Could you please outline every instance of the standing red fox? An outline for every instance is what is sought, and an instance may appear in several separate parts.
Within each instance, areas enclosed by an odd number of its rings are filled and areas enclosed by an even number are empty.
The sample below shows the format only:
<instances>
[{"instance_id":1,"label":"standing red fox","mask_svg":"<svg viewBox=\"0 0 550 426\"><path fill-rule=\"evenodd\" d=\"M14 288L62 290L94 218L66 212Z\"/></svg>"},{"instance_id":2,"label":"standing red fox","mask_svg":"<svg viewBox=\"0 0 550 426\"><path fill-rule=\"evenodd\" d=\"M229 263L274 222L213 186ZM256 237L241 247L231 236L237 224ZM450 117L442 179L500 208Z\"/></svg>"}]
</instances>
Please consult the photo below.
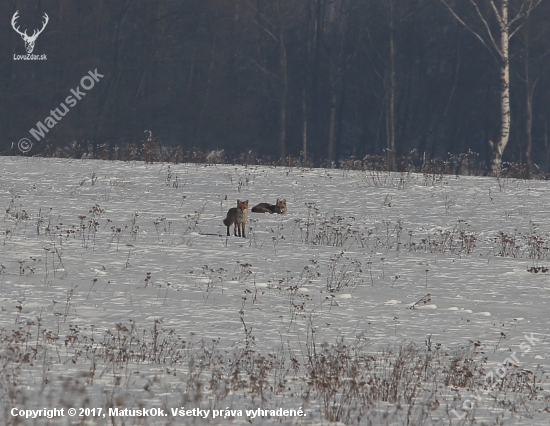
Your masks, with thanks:
<instances>
[{"instance_id":1,"label":"standing red fox","mask_svg":"<svg viewBox=\"0 0 550 426\"><path fill-rule=\"evenodd\" d=\"M238 236L241 237L241 228L242 230L242 237L246 238L245 233L246 222L248 218L248 200L244 201L237 200L237 207L229 209L226 218L222 221L227 227L227 236L230 236L230 226L234 224L234 235L237 236L237 228L238 230Z\"/></svg>"},{"instance_id":2,"label":"standing red fox","mask_svg":"<svg viewBox=\"0 0 550 426\"><path fill-rule=\"evenodd\" d=\"M268 203L261 203L257 205L252 208L252 212L259 213L267 213L274 214L272 213L282 214L286 214L287 212L286 199L280 200L278 198L276 204L272 205Z\"/></svg>"}]
</instances>

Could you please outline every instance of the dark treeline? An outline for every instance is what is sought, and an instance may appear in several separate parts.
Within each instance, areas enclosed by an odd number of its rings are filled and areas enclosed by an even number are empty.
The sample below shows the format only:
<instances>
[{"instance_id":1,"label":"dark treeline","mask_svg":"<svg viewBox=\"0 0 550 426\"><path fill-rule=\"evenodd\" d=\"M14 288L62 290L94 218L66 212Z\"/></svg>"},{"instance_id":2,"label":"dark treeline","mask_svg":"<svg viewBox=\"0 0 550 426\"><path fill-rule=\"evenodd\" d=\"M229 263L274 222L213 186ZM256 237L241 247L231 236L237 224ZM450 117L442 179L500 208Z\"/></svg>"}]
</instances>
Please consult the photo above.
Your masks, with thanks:
<instances>
[{"instance_id":1,"label":"dark treeline","mask_svg":"<svg viewBox=\"0 0 550 426\"><path fill-rule=\"evenodd\" d=\"M419 158L431 159L471 151L478 153L481 164L488 166L493 152L489 142L498 142L501 129L499 57L476 37L475 31L489 41L485 25L470 1L448 1L469 29L459 22L441 0L183 0L11 1L1 2L0 89L0 151L7 155L20 154L15 147L21 138L29 138L35 144L27 155L37 154L46 147L63 146L73 141L112 152L124 144L141 143L147 129L165 146L207 152L223 148L228 157L251 152L260 158L308 157L317 164L329 164L345 159L376 155L387 158L390 169L394 158L416 153ZM503 160L525 163L531 160L547 171L550 154L550 1L544 0L529 14L521 14L510 30L510 82L511 128ZM38 142L28 133L80 85L81 78L94 69L105 76ZM25 44L9 23L17 9L20 31L40 29L46 12L50 20L36 41L33 55L48 55L45 61L14 60L14 55L25 55ZM488 1L476 0L479 10L498 43L498 23ZM515 16L537 1L509 0L509 16Z\"/></svg>"}]
</instances>

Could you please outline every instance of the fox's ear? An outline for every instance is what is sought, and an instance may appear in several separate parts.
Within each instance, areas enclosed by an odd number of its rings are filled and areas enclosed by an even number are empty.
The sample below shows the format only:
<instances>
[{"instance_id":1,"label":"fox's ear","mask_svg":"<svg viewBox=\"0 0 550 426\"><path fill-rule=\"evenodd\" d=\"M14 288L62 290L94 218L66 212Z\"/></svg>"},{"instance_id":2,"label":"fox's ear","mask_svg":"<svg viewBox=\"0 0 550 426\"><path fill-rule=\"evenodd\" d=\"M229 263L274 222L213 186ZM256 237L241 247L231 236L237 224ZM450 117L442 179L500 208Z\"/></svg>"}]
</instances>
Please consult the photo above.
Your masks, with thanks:
<instances>
[{"instance_id":1,"label":"fox's ear","mask_svg":"<svg viewBox=\"0 0 550 426\"><path fill-rule=\"evenodd\" d=\"M279 199L277 198L276 204L280 203L279 202Z\"/></svg>"},{"instance_id":2,"label":"fox's ear","mask_svg":"<svg viewBox=\"0 0 550 426\"><path fill-rule=\"evenodd\" d=\"M282 202L286 204L286 199L283 199Z\"/></svg>"},{"instance_id":3,"label":"fox's ear","mask_svg":"<svg viewBox=\"0 0 550 426\"><path fill-rule=\"evenodd\" d=\"M241 203L241 202L238 198L237 203Z\"/></svg>"}]
</instances>

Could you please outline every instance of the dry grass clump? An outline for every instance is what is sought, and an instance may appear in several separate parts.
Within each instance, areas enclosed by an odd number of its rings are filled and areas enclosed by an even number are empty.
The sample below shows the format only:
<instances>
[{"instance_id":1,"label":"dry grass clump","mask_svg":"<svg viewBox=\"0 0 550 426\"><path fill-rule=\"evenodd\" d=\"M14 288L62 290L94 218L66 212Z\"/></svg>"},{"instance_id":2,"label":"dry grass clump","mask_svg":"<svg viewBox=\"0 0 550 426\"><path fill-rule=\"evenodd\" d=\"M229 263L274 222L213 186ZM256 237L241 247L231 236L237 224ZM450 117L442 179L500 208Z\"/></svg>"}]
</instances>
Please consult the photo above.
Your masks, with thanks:
<instances>
[{"instance_id":1,"label":"dry grass clump","mask_svg":"<svg viewBox=\"0 0 550 426\"><path fill-rule=\"evenodd\" d=\"M532 260L538 267L538 261L543 260L550 260L550 233L546 232L542 232L536 224L531 223L529 232L524 234L520 232L514 231L511 235L501 231L490 241L495 245L494 250L497 256L519 258L527 258Z\"/></svg>"},{"instance_id":2,"label":"dry grass clump","mask_svg":"<svg viewBox=\"0 0 550 426\"><path fill-rule=\"evenodd\" d=\"M382 250L388 252L394 251L398 253L402 251L411 252L440 253L456 255L471 255L475 250L478 238L475 230L465 220L458 220L457 224L451 229L438 229L429 233L421 232L417 236L413 230L406 231L401 221L393 222L387 220L370 228L366 228L353 217L344 217L336 215L328 216L320 211L314 203L307 203L308 211L307 218L295 220L293 236L299 232L299 242L307 244L340 247L351 247L356 246L373 252ZM405 235L409 237L407 242Z\"/></svg>"},{"instance_id":3,"label":"dry grass clump","mask_svg":"<svg viewBox=\"0 0 550 426\"><path fill-rule=\"evenodd\" d=\"M485 394L489 402L507 412L550 409L543 388L546 377L543 371L532 372L514 368L486 393L485 373L487 363L478 344L448 353L428 339L425 347L410 345L375 351L364 336L348 342L342 338L331 344L315 341L315 328L310 325L303 350L288 343L269 353L257 351L249 329L244 347L223 348L219 340L184 340L172 330L161 327L159 320L154 320L149 328L139 328L135 322L120 324L109 330L83 329L73 324L55 331L43 329L39 318L10 330L0 329L1 368L0 373L1 411L8 424L17 424L18 418L8 415L12 407L33 409L38 398L47 395L49 405L67 408L79 404L104 408L106 413L110 407L155 406L168 410L171 404L214 409L229 406L243 410L261 408L302 406L307 415L303 422L328 421L353 425L369 424L376 419L383 424L454 424L451 409L458 409L467 393ZM168 388L177 398L171 402L162 397ZM167 424L178 424L178 418L166 417ZM121 419L111 418L112 424L121 424Z\"/></svg>"}]
</instances>

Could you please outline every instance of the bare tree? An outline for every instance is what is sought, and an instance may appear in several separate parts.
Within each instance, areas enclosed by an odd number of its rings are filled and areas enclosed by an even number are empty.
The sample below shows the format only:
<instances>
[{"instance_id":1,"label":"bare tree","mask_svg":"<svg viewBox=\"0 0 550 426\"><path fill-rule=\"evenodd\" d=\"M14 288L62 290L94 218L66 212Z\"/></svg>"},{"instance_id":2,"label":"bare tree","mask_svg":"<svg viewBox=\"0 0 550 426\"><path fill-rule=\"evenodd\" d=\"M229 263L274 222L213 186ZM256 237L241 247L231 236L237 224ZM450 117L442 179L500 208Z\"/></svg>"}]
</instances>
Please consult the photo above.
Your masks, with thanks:
<instances>
[{"instance_id":1,"label":"bare tree","mask_svg":"<svg viewBox=\"0 0 550 426\"><path fill-rule=\"evenodd\" d=\"M533 130L533 100L536 86L540 79L548 72L549 66L548 62L543 62L543 59L550 54L550 49L546 45L542 54L540 49L532 49L532 42L536 42L544 38L547 33L547 24L543 28L532 28L531 19L526 19L526 23L523 27L521 34L523 49L522 55L523 69L523 74L517 73L518 78L524 83L525 99L525 113L525 144L526 178L530 180L533 168L532 154ZM530 51L533 50L536 56L533 58ZM532 38L531 33L536 29L536 32Z\"/></svg>"},{"instance_id":2,"label":"bare tree","mask_svg":"<svg viewBox=\"0 0 550 426\"><path fill-rule=\"evenodd\" d=\"M273 90L278 92L278 98L279 110L278 114L279 130L278 142L279 148L279 158L282 163L286 156L287 135L288 97L288 66L286 32L289 24L290 14L287 9L291 3L289 0L277 0L274 4L269 2L263 2L257 0L255 4L248 2L248 6L255 12L255 18L254 22L258 27L260 34L258 38L259 45L257 59L249 58L256 66L261 73L269 82L268 86ZM266 38L276 43L278 54L278 70L270 70L269 61L268 57L273 48L263 39Z\"/></svg>"},{"instance_id":3,"label":"bare tree","mask_svg":"<svg viewBox=\"0 0 550 426\"><path fill-rule=\"evenodd\" d=\"M387 167L388 171L395 171L396 167L395 158L396 151L395 146L395 132L396 128L395 121L395 105L396 83L395 61L396 57L395 38L395 19L394 4L393 0L388 0L390 20L390 44L389 48L390 62L389 90L387 93L388 96L386 121L387 127Z\"/></svg>"},{"instance_id":4,"label":"bare tree","mask_svg":"<svg viewBox=\"0 0 550 426\"><path fill-rule=\"evenodd\" d=\"M287 117L288 78L287 59L287 54L285 42L285 28L286 24L285 1L277 1L278 29L279 54L280 72L281 86L280 95L279 128L280 126L279 141L280 160L284 162L286 155L286 139Z\"/></svg>"},{"instance_id":5,"label":"bare tree","mask_svg":"<svg viewBox=\"0 0 550 426\"><path fill-rule=\"evenodd\" d=\"M503 153L509 140L511 119L510 100L510 63L509 44L510 40L523 25L523 19L536 7L540 4L542 0L518 0L519 8L510 15L510 0L468 0L475 12L481 23L481 30L477 30L474 26L465 22L458 14L455 7L450 4L449 0L441 0L455 18L483 44L495 57L500 67L500 115L501 119L499 141L494 145L490 142L493 152L491 164L492 173L497 174L500 168ZM483 10L482 3L488 5L489 13ZM492 19L497 21L496 31L491 24Z\"/></svg>"},{"instance_id":6,"label":"bare tree","mask_svg":"<svg viewBox=\"0 0 550 426\"><path fill-rule=\"evenodd\" d=\"M329 110L327 164L329 168L338 157L337 148L340 141L337 135L337 116L340 117L339 131L341 128L341 117L343 105L345 101L345 91L349 68L357 52L356 43L350 41L351 23L350 17L354 11L354 3L346 0L340 0L325 3L325 25L323 29L323 45L327 63L326 76L328 88L328 98Z\"/></svg>"}]
</instances>

